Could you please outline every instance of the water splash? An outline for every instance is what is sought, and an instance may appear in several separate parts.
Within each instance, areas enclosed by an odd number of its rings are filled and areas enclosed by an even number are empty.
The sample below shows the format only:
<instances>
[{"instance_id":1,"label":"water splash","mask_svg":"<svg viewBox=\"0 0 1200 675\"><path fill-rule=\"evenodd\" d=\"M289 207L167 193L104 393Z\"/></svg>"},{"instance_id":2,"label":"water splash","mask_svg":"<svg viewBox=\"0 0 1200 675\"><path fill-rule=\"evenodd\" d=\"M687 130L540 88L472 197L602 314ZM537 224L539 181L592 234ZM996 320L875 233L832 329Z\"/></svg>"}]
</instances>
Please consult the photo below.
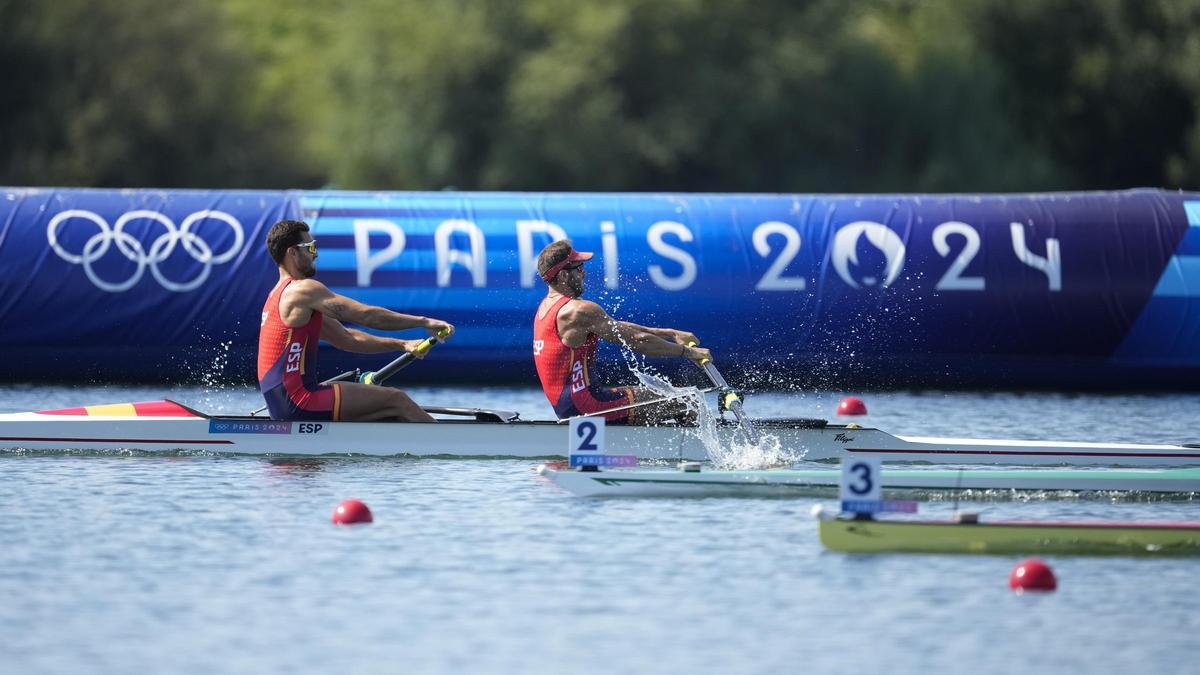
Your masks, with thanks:
<instances>
[{"instance_id":1,"label":"water splash","mask_svg":"<svg viewBox=\"0 0 1200 675\"><path fill-rule=\"evenodd\" d=\"M758 444L750 442L740 435L733 438L726 447L718 443L713 447L706 446L710 459L716 468L724 470L753 470L788 467L803 458L783 447L778 436L760 433Z\"/></svg>"},{"instance_id":2,"label":"water splash","mask_svg":"<svg viewBox=\"0 0 1200 675\"><path fill-rule=\"evenodd\" d=\"M222 341L217 344L208 366L203 368L200 374L201 385L207 389L220 391L226 388L225 373L231 355L230 351L233 341Z\"/></svg>"},{"instance_id":3,"label":"water splash","mask_svg":"<svg viewBox=\"0 0 1200 675\"><path fill-rule=\"evenodd\" d=\"M723 441L718 432L718 419L706 403L703 394L694 386L676 388L633 350L624 340L620 339L626 369L637 378L641 386L662 397L673 399L683 404L697 417L698 428L685 431L699 439L715 468L723 470L754 470L789 466L802 458L785 449L777 436L760 432L758 444L750 441L744 433L737 433ZM621 300L617 299L613 304L614 311L619 310Z\"/></svg>"},{"instance_id":4,"label":"water splash","mask_svg":"<svg viewBox=\"0 0 1200 675\"><path fill-rule=\"evenodd\" d=\"M234 340L213 341L207 348L196 350L189 354L189 358L183 362L182 369L187 373L184 380L189 386L176 388L194 393L196 384L202 394L199 398L190 397L188 404L204 410L223 410L229 403L230 396L239 396L244 390L244 384L227 370L233 354Z\"/></svg>"},{"instance_id":5,"label":"water splash","mask_svg":"<svg viewBox=\"0 0 1200 675\"><path fill-rule=\"evenodd\" d=\"M756 470L790 466L801 458L784 448L778 436L760 432L758 444L750 441L743 432L722 438L718 431L718 418L706 403L703 394L697 387L676 387L665 379L655 374L641 370L633 370L642 386L663 397L669 397L684 404L697 417L698 427L686 431L701 441L713 466L721 470Z\"/></svg>"}]
</instances>

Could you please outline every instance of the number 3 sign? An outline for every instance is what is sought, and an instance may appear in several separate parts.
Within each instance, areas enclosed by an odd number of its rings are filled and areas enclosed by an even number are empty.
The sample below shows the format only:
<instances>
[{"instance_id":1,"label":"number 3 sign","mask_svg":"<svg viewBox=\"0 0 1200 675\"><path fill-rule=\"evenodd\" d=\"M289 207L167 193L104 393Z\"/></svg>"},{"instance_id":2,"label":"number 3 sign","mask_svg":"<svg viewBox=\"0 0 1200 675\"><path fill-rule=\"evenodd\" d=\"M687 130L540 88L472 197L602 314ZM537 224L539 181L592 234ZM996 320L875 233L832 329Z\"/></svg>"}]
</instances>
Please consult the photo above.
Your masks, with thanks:
<instances>
[{"instance_id":1,"label":"number 3 sign","mask_svg":"<svg viewBox=\"0 0 1200 675\"><path fill-rule=\"evenodd\" d=\"M877 502L881 500L880 462L878 458L857 458L843 461L840 488L840 498L844 501L862 502L866 501Z\"/></svg>"}]
</instances>

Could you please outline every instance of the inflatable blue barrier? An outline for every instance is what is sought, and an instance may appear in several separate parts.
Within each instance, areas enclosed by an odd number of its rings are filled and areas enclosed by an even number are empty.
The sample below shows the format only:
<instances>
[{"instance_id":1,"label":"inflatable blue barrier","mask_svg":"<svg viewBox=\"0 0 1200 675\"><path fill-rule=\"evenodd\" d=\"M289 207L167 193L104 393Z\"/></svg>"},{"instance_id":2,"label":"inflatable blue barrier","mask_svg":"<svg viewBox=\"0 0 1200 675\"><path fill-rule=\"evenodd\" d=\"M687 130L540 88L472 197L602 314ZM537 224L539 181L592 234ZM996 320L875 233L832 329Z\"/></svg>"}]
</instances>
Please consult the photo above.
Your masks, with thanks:
<instances>
[{"instance_id":1,"label":"inflatable blue barrier","mask_svg":"<svg viewBox=\"0 0 1200 675\"><path fill-rule=\"evenodd\" d=\"M449 343L402 375L404 382L533 383L531 317L546 289L535 273L535 258L545 244L564 236L597 256L589 263L586 294L621 319L690 330L700 336L731 380L744 386L908 386L1196 387L1200 371L1200 194L1156 190L1016 195L810 195L121 190L5 188L0 210L0 348L3 379L149 380L199 382L253 379L261 304L278 275L263 246L267 228L281 218L305 218L321 243L317 278L339 293L401 311L447 319L460 329ZM380 367L387 355L356 356L325 348L321 374ZM675 361L650 360L667 375L702 381L697 371ZM606 346L611 379L627 379L625 357Z\"/></svg>"}]
</instances>

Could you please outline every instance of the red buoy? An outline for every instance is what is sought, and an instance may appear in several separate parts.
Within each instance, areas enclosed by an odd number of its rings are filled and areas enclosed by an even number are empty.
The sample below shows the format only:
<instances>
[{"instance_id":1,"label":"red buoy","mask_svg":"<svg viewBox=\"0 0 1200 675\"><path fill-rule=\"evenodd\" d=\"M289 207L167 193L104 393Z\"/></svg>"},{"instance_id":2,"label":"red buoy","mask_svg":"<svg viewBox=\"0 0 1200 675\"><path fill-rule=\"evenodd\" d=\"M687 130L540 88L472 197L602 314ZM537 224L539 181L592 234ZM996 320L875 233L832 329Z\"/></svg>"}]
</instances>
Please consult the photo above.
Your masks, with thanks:
<instances>
[{"instance_id":1,"label":"red buoy","mask_svg":"<svg viewBox=\"0 0 1200 675\"><path fill-rule=\"evenodd\" d=\"M867 410L865 404L860 398L850 396L843 399L840 403L837 409L837 414L843 416L850 416L867 415Z\"/></svg>"},{"instance_id":2,"label":"red buoy","mask_svg":"<svg viewBox=\"0 0 1200 675\"><path fill-rule=\"evenodd\" d=\"M370 510L365 503L356 499L348 499L339 504L333 513L332 520L333 524L347 525L373 522L373 517Z\"/></svg>"},{"instance_id":3,"label":"red buoy","mask_svg":"<svg viewBox=\"0 0 1200 675\"><path fill-rule=\"evenodd\" d=\"M1009 584L1011 589L1018 594L1028 591L1038 591L1047 592L1054 591L1057 586L1056 578L1050 567L1040 560L1031 558L1020 562L1013 569L1010 575Z\"/></svg>"}]
</instances>

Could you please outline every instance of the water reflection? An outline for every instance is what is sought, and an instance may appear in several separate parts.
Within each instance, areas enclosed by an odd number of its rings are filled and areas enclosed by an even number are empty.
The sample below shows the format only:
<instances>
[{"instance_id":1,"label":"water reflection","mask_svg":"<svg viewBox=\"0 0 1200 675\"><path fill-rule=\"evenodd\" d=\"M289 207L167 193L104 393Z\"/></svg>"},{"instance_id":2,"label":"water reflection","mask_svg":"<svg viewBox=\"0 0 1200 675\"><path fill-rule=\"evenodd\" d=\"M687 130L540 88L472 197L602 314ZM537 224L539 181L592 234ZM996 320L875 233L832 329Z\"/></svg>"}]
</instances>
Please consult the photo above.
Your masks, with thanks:
<instances>
[{"instance_id":1,"label":"water reflection","mask_svg":"<svg viewBox=\"0 0 1200 675\"><path fill-rule=\"evenodd\" d=\"M274 473L302 478L319 476L324 470L325 465L329 460L324 458L306 457L282 457L280 458L269 458L264 460Z\"/></svg>"}]
</instances>

